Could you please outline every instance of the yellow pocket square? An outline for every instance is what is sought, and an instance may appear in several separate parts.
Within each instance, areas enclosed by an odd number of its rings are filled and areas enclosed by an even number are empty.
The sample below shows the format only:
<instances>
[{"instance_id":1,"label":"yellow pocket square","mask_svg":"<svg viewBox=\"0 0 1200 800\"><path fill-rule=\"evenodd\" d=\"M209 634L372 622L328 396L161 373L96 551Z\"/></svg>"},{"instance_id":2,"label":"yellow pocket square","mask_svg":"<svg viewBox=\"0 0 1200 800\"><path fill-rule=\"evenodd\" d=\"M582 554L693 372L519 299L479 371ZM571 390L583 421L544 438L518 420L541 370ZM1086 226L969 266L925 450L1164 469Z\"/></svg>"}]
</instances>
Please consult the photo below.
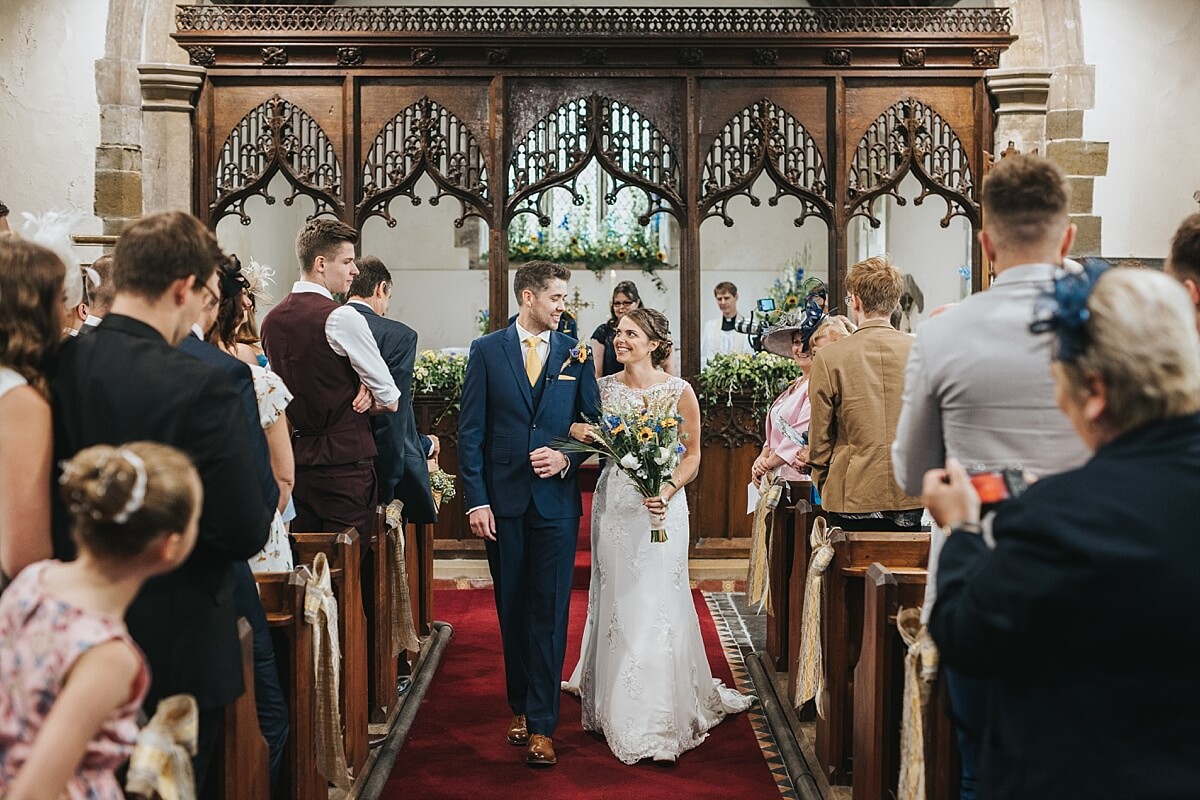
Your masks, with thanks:
<instances>
[{"instance_id":1,"label":"yellow pocket square","mask_svg":"<svg viewBox=\"0 0 1200 800\"><path fill-rule=\"evenodd\" d=\"M569 375L563 375L561 374L557 376L557 380L564 381L576 381L577 379L576 377Z\"/></svg>"}]
</instances>

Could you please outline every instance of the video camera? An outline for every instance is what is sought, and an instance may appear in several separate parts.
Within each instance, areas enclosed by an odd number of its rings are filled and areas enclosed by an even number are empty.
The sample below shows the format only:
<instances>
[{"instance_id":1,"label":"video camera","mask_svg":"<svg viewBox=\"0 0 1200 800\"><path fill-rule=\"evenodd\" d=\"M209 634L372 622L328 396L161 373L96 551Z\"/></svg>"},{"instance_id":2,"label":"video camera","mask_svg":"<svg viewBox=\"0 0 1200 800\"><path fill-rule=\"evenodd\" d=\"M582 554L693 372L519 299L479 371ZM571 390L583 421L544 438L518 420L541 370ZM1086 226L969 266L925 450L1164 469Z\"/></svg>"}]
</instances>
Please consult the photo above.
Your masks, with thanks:
<instances>
[{"instance_id":1,"label":"video camera","mask_svg":"<svg viewBox=\"0 0 1200 800\"><path fill-rule=\"evenodd\" d=\"M736 320L734 327L736 331L748 336L750 345L755 352L763 350L761 340L763 335L770 326L770 315L774 313L776 309L775 301L769 297L757 300L756 309L751 311L750 317Z\"/></svg>"}]
</instances>

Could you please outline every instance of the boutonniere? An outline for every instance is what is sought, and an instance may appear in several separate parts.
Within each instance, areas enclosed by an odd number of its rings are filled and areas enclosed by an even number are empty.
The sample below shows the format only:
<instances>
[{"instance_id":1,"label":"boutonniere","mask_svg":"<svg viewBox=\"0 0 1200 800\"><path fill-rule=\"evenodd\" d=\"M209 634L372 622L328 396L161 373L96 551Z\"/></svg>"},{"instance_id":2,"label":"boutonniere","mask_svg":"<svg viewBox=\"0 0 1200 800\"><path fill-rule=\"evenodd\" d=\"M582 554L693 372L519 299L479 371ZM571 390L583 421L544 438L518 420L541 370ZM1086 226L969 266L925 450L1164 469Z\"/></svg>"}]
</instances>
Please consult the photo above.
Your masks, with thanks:
<instances>
[{"instance_id":1,"label":"boutonniere","mask_svg":"<svg viewBox=\"0 0 1200 800\"><path fill-rule=\"evenodd\" d=\"M573 363L586 363L590 355L590 352L586 344L580 343L570 350L568 357L560 369L560 373Z\"/></svg>"}]
</instances>

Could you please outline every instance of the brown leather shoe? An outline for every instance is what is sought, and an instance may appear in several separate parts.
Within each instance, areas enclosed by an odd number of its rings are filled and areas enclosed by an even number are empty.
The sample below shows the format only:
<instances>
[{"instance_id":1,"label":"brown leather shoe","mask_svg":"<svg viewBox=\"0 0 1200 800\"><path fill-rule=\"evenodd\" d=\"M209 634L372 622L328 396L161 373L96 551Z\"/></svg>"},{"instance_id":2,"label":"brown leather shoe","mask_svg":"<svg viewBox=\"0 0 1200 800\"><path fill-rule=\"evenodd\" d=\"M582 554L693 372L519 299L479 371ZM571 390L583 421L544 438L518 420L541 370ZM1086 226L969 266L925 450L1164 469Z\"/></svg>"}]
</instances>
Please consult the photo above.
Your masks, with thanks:
<instances>
[{"instance_id":1,"label":"brown leather shoe","mask_svg":"<svg viewBox=\"0 0 1200 800\"><path fill-rule=\"evenodd\" d=\"M525 761L527 765L538 767L554 766L557 762L556 756L551 738L542 734L532 734L529 738L528 748L526 754Z\"/></svg>"},{"instance_id":2,"label":"brown leather shoe","mask_svg":"<svg viewBox=\"0 0 1200 800\"><path fill-rule=\"evenodd\" d=\"M524 746L528 744L529 738L525 715L515 715L511 720L507 735L508 743L514 746Z\"/></svg>"}]
</instances>

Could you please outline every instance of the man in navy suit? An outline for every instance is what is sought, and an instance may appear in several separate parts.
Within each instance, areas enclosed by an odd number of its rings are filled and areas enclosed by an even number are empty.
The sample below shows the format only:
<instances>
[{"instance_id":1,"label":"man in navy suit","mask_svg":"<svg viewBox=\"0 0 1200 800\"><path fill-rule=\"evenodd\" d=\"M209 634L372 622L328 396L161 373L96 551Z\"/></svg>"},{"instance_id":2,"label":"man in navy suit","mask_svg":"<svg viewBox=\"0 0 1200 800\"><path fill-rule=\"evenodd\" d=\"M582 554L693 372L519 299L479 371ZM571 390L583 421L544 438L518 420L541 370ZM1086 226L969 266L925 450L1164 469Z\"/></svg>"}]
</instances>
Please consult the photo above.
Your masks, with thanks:
<instances>
[{"instance_id":1,"label":"man in navy suit","mask_svg":"<svg viewBox=\"0 0 1200 800\"><path fill-rule=\"evenodd\" d=\"M356 261L358 272L348 292L348 304L364 316L401 395L398 411L372 417L371 422L378 452L374 463L380 504L386 505L396 498L404 503L404 519L417 524L434 523L438 519L430 487L427 460L436 456L441 448L437 438L418 433L411 393L418 339L416 331L403 323L386 317L392 293L391 273L379 259L373 256L364 256Z\"/></svg>"},{"instance_id":2,"label":"man in navy suit","mask_svg":"<svg viewBox=\"0 0 1200 800\"><path fill-rule=\"evenodd\" d=\"M554 445L567 439L571 423L598 418L601 404L590 353L575 340L556 331L565 307L570 271L561 265L535 261L518 268L513 288L520 307L517 319L509 327L474 340L467 365L459 422L459 466L472 532L485 540L503 642L508 703L514 715L507 731L510 744L527 746L525 760L532 766L552 766L557 762L552 737L557 723L572 574L582 505L576 472L585 455L558 451Z\"/></svg>"}]
</instances>

